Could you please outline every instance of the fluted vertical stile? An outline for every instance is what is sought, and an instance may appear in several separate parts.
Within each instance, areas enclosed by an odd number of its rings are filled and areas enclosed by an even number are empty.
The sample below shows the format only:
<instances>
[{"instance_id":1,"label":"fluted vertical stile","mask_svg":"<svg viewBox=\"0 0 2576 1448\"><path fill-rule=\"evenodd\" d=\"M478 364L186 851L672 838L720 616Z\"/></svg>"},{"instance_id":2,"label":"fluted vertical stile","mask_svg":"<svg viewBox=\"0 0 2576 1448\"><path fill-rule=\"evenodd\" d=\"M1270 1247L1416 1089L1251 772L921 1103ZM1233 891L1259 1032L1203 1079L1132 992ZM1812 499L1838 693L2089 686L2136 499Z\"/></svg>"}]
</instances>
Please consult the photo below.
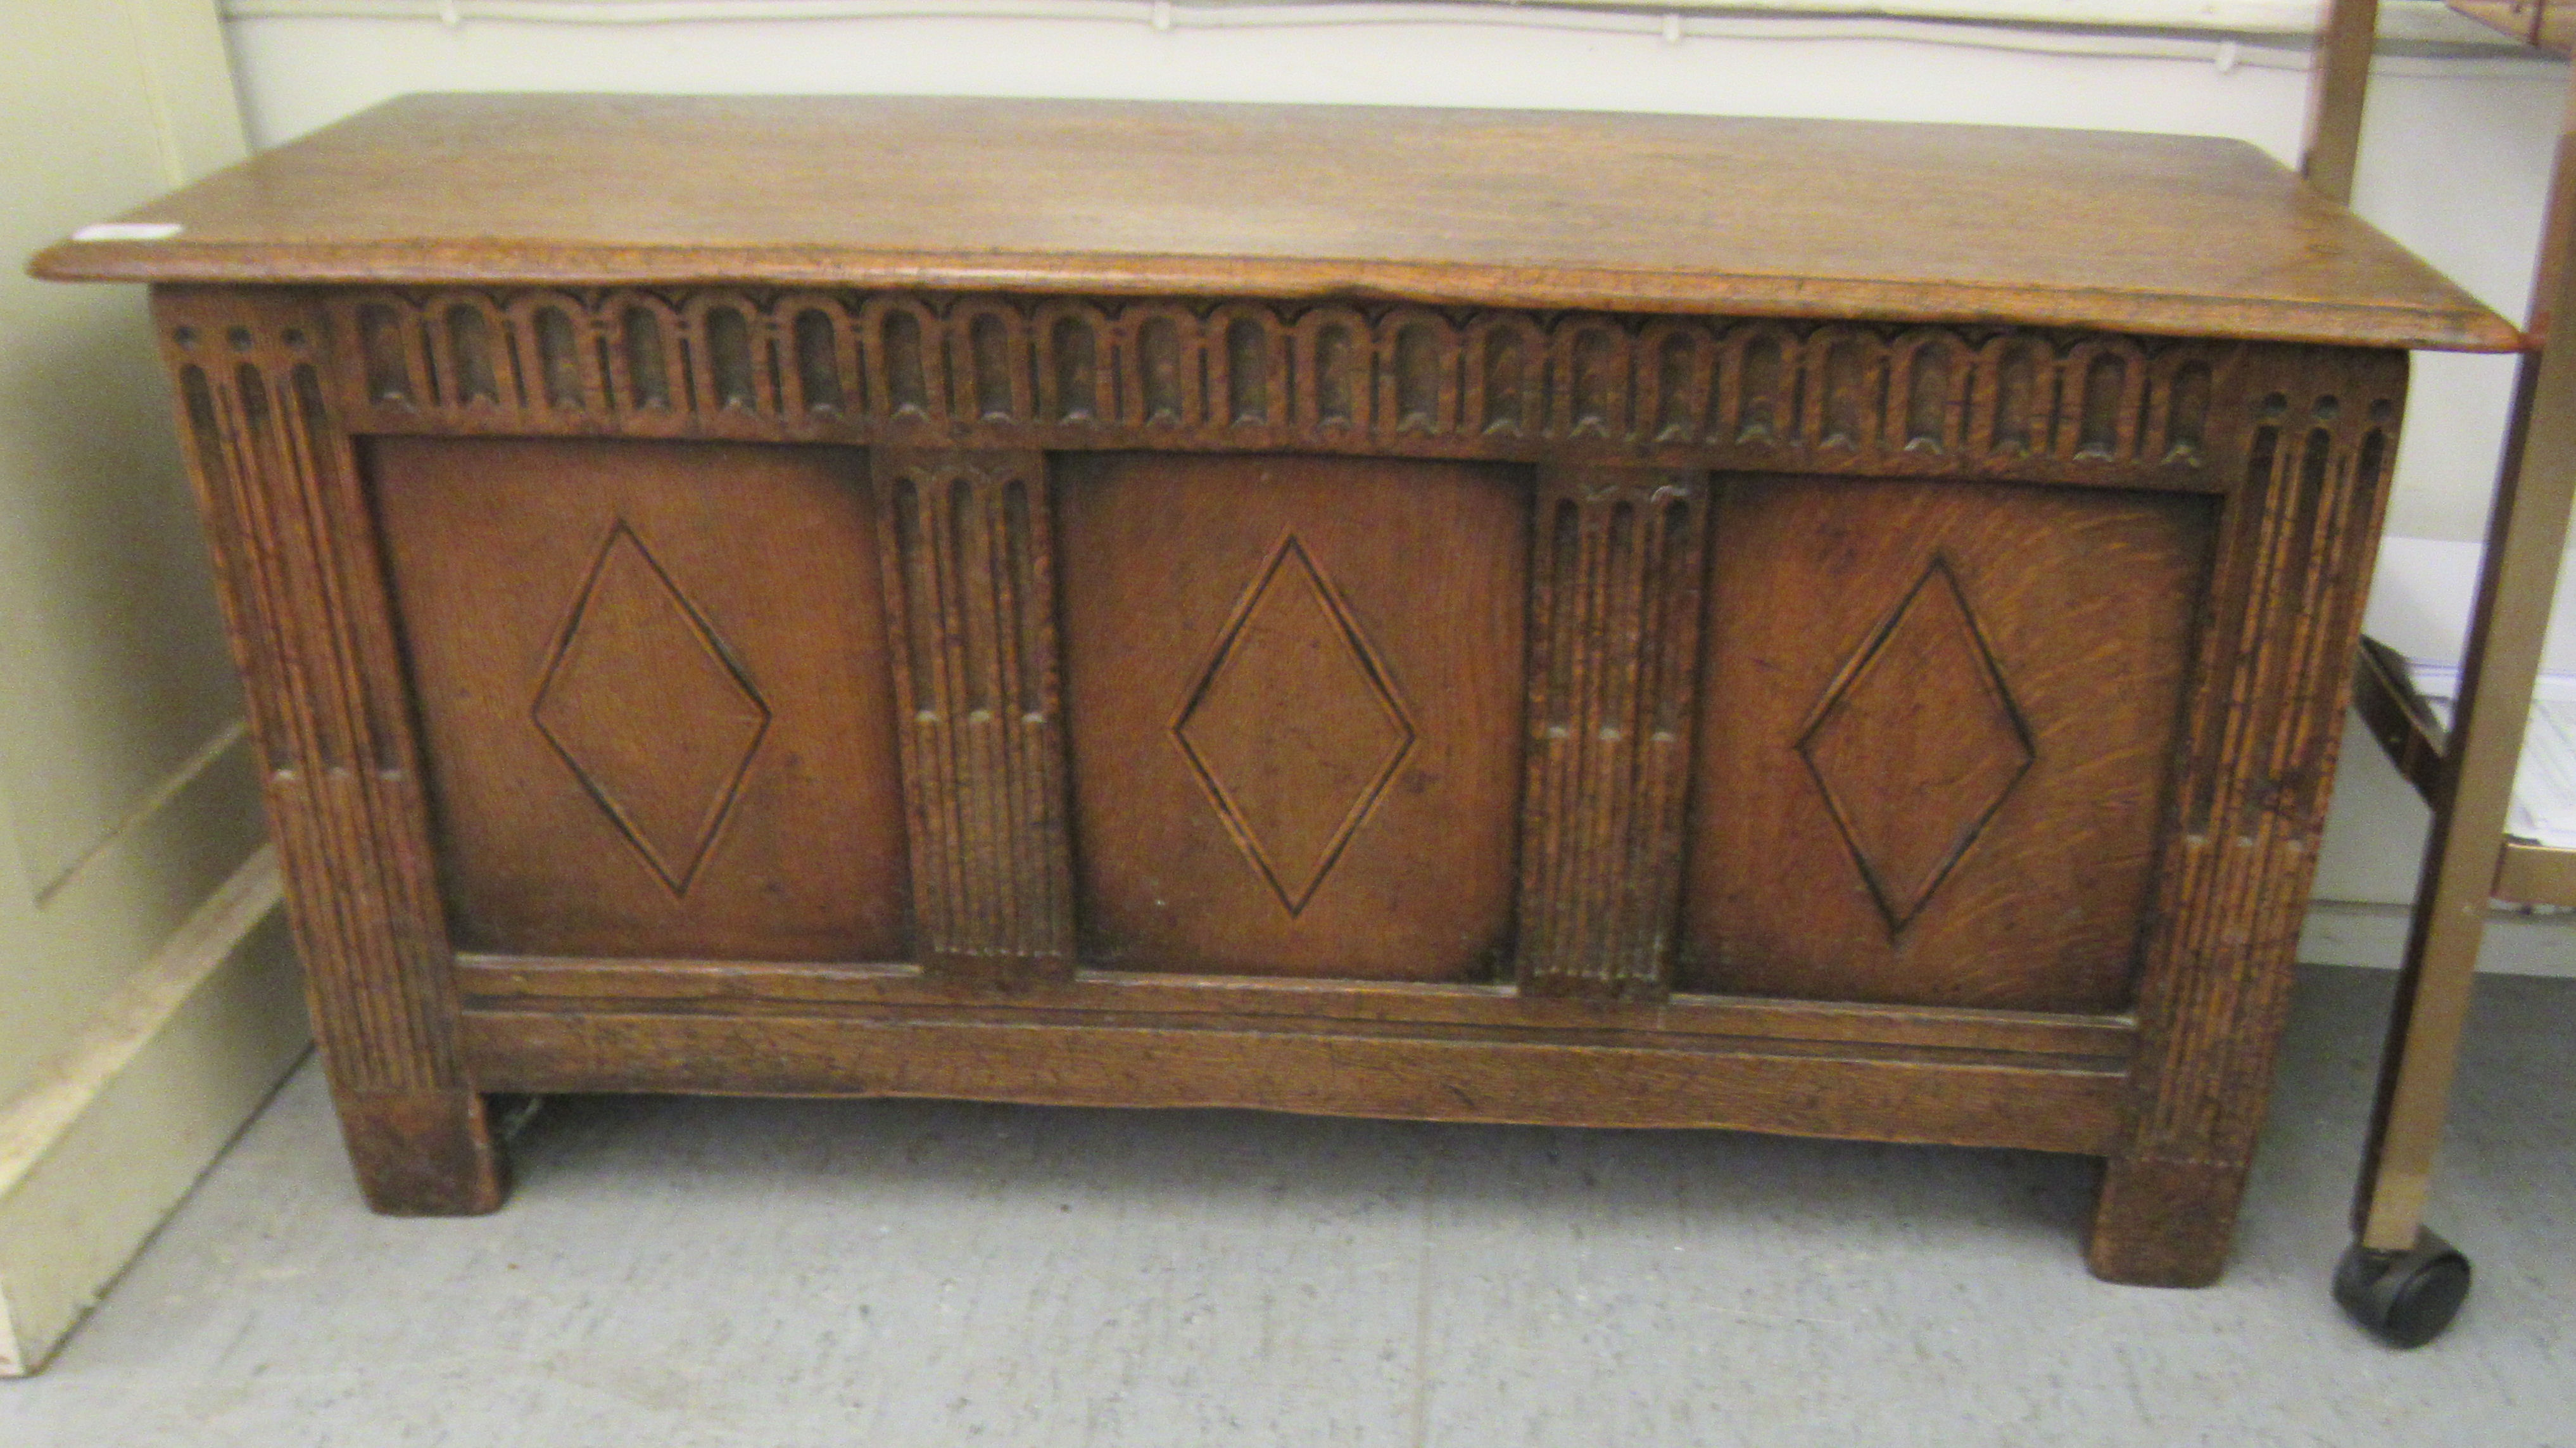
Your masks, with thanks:
<instances>
[{"instance_id":1,"label":"fluted vertical stile","mask_svg":"<svg viewBox=\"0 0 2576 1448\"><path fill-rule=\"evenodd\" d=\"M1531 994L1661 998L1670 988L1697 663L1706 488L1698 474L1561 467L1543 472L1533 533L1526 789L1518 941L1518 981Z\"/></svg>"},{"instance_id":2,"label":"fluted vertical stile","mask_svg":"<svg viewBox=\"0 0 2576 1448\"><path fill-rule=\"evenodd\" d=\"M1052 512L1043 456L1033 452L887 451L876 454L876 483L884 502L884 547L920 948L932 968L984 978L1040 978L1072 969L1073 918L1052 555Z\"/></svg>"}]
</instances>

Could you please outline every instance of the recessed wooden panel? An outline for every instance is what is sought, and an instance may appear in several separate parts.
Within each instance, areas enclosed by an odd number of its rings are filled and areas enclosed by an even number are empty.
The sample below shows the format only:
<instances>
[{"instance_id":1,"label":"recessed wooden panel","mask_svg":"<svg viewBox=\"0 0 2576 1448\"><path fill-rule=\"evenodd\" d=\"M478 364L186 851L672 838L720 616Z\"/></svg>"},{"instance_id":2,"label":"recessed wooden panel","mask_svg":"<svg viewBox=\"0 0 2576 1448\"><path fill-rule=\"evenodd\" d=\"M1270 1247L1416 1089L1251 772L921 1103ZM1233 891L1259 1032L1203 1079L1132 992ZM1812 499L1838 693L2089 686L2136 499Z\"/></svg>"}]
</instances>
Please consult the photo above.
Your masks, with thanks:
<instances>
[{"instance_id":1,"label":"recessed wooden panel","mask_svg":"<svg viewBox=\"0 0 2576 1448\"><path fill-rule=\"evenodd\" d=\"M1509 932L1519 783L1527 477L1510 467L1413 461L1110 454L1058 458L1057 493L1082 934L1090 962L1133 968L1396 979L1477 979L1494 970Z\"/></svg>"},{"instance_id":2,"label":"recessed wooden panel","mask_svg":"<svg viewBox=\"0 0 2576 1448\"><path fill-rule=\"evenodd\" d=\"M907 874L873 515L861 453L832 449L642 442L383 439L368 453L432 775L443 884L459 946L496 951L785 959L895 959L905 954Z\"/></svg>"},{"instance_id":3,"label":"recessed wooden panel","mask_svg":"<svg viewBox=\"0 0 2576 1448\"><path fill-rule=\"evenodd\" d=\"M1682 989L1817 999L2050 1009L2115 1010L2129 1000L2166 782L2172 771L2193 619L2206 577L2213 504L2197 497L2110 492L2077 494L2005 486L1736 477L1722 487L1712 527L1699 749L1685 915Z\"/></svg>"}]
</instances>

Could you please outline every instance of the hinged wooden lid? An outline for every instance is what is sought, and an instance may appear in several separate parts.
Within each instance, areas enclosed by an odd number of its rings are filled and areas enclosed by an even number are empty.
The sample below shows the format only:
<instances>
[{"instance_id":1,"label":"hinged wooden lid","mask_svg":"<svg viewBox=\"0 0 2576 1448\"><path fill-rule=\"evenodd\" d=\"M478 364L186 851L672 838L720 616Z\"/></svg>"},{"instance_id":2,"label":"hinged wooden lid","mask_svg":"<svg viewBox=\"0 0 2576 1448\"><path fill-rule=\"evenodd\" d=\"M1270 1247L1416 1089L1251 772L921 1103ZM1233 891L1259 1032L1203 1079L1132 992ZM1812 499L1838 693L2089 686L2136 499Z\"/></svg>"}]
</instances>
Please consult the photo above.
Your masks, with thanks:
<instances>
[{"instance_id":1,"label":"hinged wooden lid","mask_svg":"<svg viewBox=\"0 0 2576 1448\"><path fill-rule=\"evenodd\" d=\"M35 259L36 274L60 279L251 283L733 283L1343 298L1960 323L1994 322L2392 347L2506 351L2520 342L2513 326L2247 144L2203 138L2005 128L1587 113L950 99L454 95L403 98L255 158Z\"/></svg>"}]
</instances>

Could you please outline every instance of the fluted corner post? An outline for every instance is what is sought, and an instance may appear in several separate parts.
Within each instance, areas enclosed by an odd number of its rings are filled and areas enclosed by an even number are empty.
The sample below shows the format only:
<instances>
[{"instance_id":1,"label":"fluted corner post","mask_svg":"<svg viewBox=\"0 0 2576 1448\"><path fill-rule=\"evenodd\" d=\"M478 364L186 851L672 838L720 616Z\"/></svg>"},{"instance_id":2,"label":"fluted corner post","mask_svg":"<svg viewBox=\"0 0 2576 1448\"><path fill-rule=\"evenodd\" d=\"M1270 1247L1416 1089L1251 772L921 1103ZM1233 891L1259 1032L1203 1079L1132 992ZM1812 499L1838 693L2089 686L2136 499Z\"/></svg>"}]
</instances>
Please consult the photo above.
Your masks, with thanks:
<instances>
[{"instance_id":1,"label":"fluted corner post","mask_svg":"<svg viewBox=\"0 0 2576 1448\"><path fill-rule=\"evenodd\" d=\"M1705 474L1640 468L1552 467L1541 471L1532 537L1526 774L1517 940L1518 985L1525 994L1659 1000L1670 994L1697 680L1704 544L1708 513Z\"/></svg>"},{"instance_id":2,"label":"fluted corner post","mask_svg":"<svg viewBox=\"0 0 2576 1448\"><path fill-rule=\"evenodd\" d=\"M2142 965L2126 1140L2107 1168L2087 1253L2092 1271L2109 1280L2150 1285L2201 1286L2220 1276L2269 1094L2324 818L2406 386L2404 353L2279 346L2255 358L2247 416L2237 419L2245 476L2222 505L2167 836Z\"/></svg>"},{"instance_id":3,"label":"fluted corner post","mask_svg":"<svg viewBox=\"0 0 2576 1448\"><path fill-rule=\"evenodd\" d=\"M883 541L916 919L922 963L935 973L995 986L1021 985L1071 975L1075 951L1061 676L1057 639L1051 496L1044 456L1034 451L881 450L871 460L883 521Z\"/></svg>"},{"instance_id":4,"label":"fluted corner post","mask_svg":"<svg viewBox=\"0 0 2576 1448\"><path fill-rule=\"evenodd\" d=\"M178 415L252 729L263 760L267 809L283 867L289 916L305 970L312 1022L358 1178L371 1208L393 1214L462 1215L497 1209L506 1193L504 1166L456 1046L457 999L430 842L427 809L373 519L333 397L326 316L307 294L283 288L161 288L154 290L155 330L177 389Z\"/></svg>"}]
</instances>

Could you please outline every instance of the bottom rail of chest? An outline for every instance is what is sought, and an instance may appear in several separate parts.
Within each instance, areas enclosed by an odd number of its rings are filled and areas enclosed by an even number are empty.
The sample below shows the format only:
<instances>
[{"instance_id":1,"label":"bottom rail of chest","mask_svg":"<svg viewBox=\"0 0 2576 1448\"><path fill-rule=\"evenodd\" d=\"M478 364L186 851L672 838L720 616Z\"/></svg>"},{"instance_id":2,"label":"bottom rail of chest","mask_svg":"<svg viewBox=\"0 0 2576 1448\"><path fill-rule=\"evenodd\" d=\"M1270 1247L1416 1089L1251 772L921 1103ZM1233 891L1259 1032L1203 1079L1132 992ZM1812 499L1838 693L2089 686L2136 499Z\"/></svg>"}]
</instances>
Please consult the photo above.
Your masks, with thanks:
<instances>
[{"instance_id":1,"label":"bottom rail of chest","mask_svg":"<svg viewBox=\"0 0 2576 1448\"><path fill-rule=\"evenodd\" d=\"M919 968L467 955L457 960L452 1037L461 1078L430 1089L336 1093L360 1186L378 1211L441 1215L495 1210L506 1196L506 1168L487 1098L520 1093L620 1092L967 1099L1045 1105L1233 1108L1375 1118L1534 1125L1709 1129L2059 1152L2107 1159L2086 1257L2095 1275L2123 1283L2192 1287L2216 1280L2227 1257L2251 1151L2193 1157L2160 1151L2138 1128L2160 1101L2134 1017L1684 995L1652 1003L1530 996L1508 986L1228 978L1086 970L1036 985L965 982Z\"/></svg>"},{"instance_id":2,"label":"bottom rail of chest","mask_svg":"<svg viewBox=\"0 0 2576 1448\"><path fill-rule=\"evenodd\" d=\"M1223 1107L1382 1118L1582 1126L1700 1128L2108 1154L2117 1147L2134 1028L2125 1017L1815 1005L1708 997L1654 1006L1519 999L1508 988L1267 984L1096 973L1032 991L993 993L952 988L903 967L875 970L470 958L463 965L462 1057L477 1089L498 1092L630 1092L933 1097L1088 1106Z\"/></svg>"}]
</instances>

